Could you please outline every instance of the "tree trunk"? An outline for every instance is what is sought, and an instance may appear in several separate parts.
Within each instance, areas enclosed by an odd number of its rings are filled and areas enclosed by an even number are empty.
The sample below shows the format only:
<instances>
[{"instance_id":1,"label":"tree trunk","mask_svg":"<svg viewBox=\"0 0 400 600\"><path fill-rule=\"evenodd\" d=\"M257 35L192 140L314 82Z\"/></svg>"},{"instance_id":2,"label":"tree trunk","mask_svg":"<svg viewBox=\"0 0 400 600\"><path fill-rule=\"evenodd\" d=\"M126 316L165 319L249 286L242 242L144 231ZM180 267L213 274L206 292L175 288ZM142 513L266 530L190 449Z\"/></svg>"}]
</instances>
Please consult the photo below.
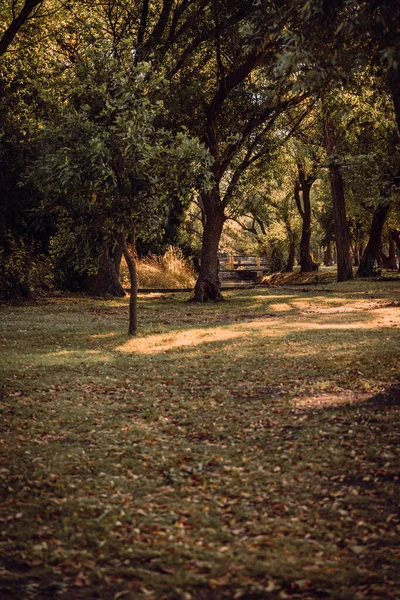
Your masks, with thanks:
<instances>
[{"instance_id":1,"label":"tree trunk","mask_svg":"<svg viewBox=\"0 0 400 600\"><path fill-rule=\"evenodd\" d=\"M329 168L332 196L332 202L335 231L337 259L337 277L338 281L344 281L353 279L353 274L350 247L350 236L347 221L343 180L340 168L335 159L334 152L334 127L333 122L327 115L324 120L325 147L329 158Z\"/></svg>"},{"instance_id":2,"label":"tree trunk","mask_svg":"<svg viewBox=\"0 0 400 600\"><path fill-rule=\"evenodd\" d=\"M120 272L121 262L123 254L122 248L121 248L120 244L116 244L114 248L111 253L111 257L113 262L114 262L115 268L118 278L120 278Z\"/></svg>"},{"instance_id":3,"label":"tree trunk","mask_svg":"<svg viewBox=\"0 0 400 600\"><path fill-rule=\"evenodd\" d=\"M332 243L328 241L327 245L324 258L324 265L326 266L330 266L334 263L333 262Z\"/></svg>"},{"instance_id":4,"label":"tree trunk","mask_svg":"<svg viewBox=\"0 0 400 600\"><path fill-rule=\"evenodd\" d=\"M103 250L99 258L99 267L97 273L93 275L89 275L86 280L85 286L85 290L88 294L96 296L109 295L117 297L121 297L125 296L125 292L119 280L116 265L111 255L109 245L106 245Z\"/></svg>"},{"instance_id":5,"label":"tree trunk","mask_svg":"<svg viewBox=\"0 0 400 600\"><path fill-rule=\"evenodd\" d=\"M385 254L382 249L382 243L380 243L380 247L378 252L377 263L378 268L387 268L388 258Z\"/></svg>"},{"instance_id":6,"label":"tree trunk","mask_svg":"<svg viewBox=\"0 0 400 600\"><path fill-rule=\"evenodd\" d=\"M382 200L375 210L372 221L369 240L365 249L357 272L357 276L362 277L372 277L375 264L379 262L379 253L381 245L382 233L383 227L391 204L388 201Z\"/></svg>"},{"instance_id":7,"label":"tree trunk","mask_svg":"<svg viewBox=\"0 0 400 600\"><path fill-rule=\"evenodd\" d=\"M125 235L121 233L119 240L119 245L126 261L130 277L130 292L129 315L128 335L133 336L137 335L137 297L138 287L137 270L135 256L135 237L133 233L130 238L131 252L129 250L127 244Z\"/></svg>"},{"instance_id":8,"label":"tree trunk","mask_svg":"<svg viewBox=\"0 0 400 600\"><path fill-rule=\"evenodd\" d=\"M389 231L388 239L389 245L389 246L388 269L393 270L397 270L396 246L395 240L392 231Z\"/></svg>"},{"instance_id":9,"label":"tree trunk","mask_svg":"<svg viewBox=\"0 0 400 600\"><path fill-rule=\"evenodd\" d=\"M399 251L400 251L400 232L396 230L391 230L391 235ZM399 261L399 273L400 271L400 259Z\"/></svg>"},{"instance_id":10,"label":"tree trunk","mask_svg":"<svg viewBox=\"0 0 400 600\"><path fill-rule=\"evenodd\" d=\"M310 192L312 184L315 180L315 176L306 177L302 163L297 163L298 173L298 179L295 184L294 195L296 205L302 220L302 231L300 243L300 273L318 270L318 266L312 259L310 246L311 242L311 213Z\"/></svg>"},{"instance_id":11,"label":"tree trunk","mask_svg":"<svg viewBox=\"0 0 400 600\"><path fill-rule=\"evenodd\" d=\"M353 265L357 267L359 267L364 251L364 244L362 240L360 240L360 235L357 235L352 249L353 253Z\"/></svg>"},{"instance_id":12,"label":"tree trunk","mask_svg":"<svg viewBox=\"0 0 400 600\"><path fill-rule=\"evenodd\" d=\"M209 194L203 196L203 203L206 219L204 228L201 259L199 276L195 286L192 298L193 302L220 301L223 299L220 289L219 271L218 250L220 240L225 219L224 211L219 202L218 194L218 190L215 190Z\"/></svg>"},{"instance_id":13,"label":"tree trunk","mask_svg":"<svg viewBox=\"0 0 400 600\"><path fill-rule=\"evenodd\" d=\"M286 272L293 272L294 268L296 252L296 248L297 242L296 236L292 233L292 235L289 235L289 253L287 263L283 271Z\"/></svg>"},{"instance_id":14,"label":"tree trunk","mask_svg":"<svg viewBox=\"0 0 400 600\"><path fill-rule=\"evenodd\" d=\"M363 241L358 244L358 265L356 266L359 266L362 257L365 249Z\"/></svg>"},{"instance_id":15,"label":"tree trunk","mask_svg":"<svg viewBox=\"0 0 400 600\"><path fill-rule=\"evenodd\" d=\"M303 203L302 222L302 232L300 244L300 273L315 271L318 270L318 266L314 261L311 255L311 209L310 196L311 184L305 181L300 183Z\"/></svg>"},{"instance_id":16,"label":"tree trunk","mask_svg":"<svg viewBox=\"0 0 400 600\"><path fill-rule=\"evenodd\" d=\"M388 81L392 96L394 106L397 125L399 134L400 132L400 62L398 62L396 66L391 67L388 71Z\"/></svg>"}]
</instances>

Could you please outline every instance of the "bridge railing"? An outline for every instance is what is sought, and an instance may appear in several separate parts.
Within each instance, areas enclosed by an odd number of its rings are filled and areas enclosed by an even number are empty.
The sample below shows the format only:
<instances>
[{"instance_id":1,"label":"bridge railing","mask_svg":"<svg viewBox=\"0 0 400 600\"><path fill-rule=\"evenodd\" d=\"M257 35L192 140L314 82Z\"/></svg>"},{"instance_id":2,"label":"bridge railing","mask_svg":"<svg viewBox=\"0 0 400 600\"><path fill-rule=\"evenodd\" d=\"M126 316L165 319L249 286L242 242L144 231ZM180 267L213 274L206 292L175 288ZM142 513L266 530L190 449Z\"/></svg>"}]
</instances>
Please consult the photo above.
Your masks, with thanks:
<instances>
[{"instance_id":1,"label":"bridge railing","mask_svg":"<svg viewBox=\"0 0 400 600\"><path fill-rule=\"evenodd\" d=\"M221 270L255 270L261 270L266 267L266 261L265 257L255 256L235 255L231 254L229 255L220 255L219 259L220 261L220 266Z\"/></svg>"}]
</instances>

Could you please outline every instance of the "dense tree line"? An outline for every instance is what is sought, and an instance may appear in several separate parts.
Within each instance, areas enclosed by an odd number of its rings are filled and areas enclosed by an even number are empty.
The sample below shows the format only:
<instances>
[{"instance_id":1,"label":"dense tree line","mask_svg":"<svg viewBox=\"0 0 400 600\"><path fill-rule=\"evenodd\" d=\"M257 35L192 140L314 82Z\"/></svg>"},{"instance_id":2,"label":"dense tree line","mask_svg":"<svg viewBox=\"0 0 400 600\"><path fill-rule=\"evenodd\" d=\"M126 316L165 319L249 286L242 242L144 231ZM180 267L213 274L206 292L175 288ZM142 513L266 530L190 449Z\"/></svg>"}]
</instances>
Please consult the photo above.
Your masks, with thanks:
<instances>
[{"instance_id":1,"label":"dense tree line","mask_svg":"<svg viewBox=\"0 0 400 600\"><path fill-rule=\"evenodd\" d=\"M133 238L138 251L161 250L166 243L180 243L187 254L198 255L199 275L192 299L199 301L222 299L217 267L221 237L236 221L248 235L239 244L269 255L271 268L292 270L297 255L302 272L317 269L319 261L332 262L335 250L339 280L352 278L355 264L360 275L371 275L376 264L397 268L396 255L399 239L400 42L397 30L400 14L398 5L388 0L338 0L334 2L274 1L263 3L234 0L95 0L86 3L80 0L6 0L0 9L0 188L1 202L0 239L1 297L29 296L32 282L95 293L124 294L118 276L122 254L126 255L135 289Z\"/></svg>"}]
</instances>

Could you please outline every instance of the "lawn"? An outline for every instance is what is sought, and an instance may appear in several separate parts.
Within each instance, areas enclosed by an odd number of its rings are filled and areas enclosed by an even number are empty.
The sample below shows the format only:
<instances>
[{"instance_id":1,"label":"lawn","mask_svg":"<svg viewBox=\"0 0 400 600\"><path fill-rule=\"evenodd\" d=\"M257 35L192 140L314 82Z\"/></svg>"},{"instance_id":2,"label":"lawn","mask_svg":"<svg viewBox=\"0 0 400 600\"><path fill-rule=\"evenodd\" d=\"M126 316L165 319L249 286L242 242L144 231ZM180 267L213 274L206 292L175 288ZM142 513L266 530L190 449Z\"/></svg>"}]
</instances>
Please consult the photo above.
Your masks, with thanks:
<instances>
[{"instance_id":1,"label":"lawn","mask_svg":"<svg viewBox=\"0 0 400 600\"><path fill-rule=\"evenodd\" d=\"M400 583L399 443L400 439L400 280L276 288L261 287L226 292L223 304L198 306L187 302L184 294L142 294L139 300L140 336L127 338L127 300L94 300L76 296L43 298L32 304L0 307L1 342L0 519L0 599L156 600L279 599L399 599Z\"/></svg>"}]
</instances>

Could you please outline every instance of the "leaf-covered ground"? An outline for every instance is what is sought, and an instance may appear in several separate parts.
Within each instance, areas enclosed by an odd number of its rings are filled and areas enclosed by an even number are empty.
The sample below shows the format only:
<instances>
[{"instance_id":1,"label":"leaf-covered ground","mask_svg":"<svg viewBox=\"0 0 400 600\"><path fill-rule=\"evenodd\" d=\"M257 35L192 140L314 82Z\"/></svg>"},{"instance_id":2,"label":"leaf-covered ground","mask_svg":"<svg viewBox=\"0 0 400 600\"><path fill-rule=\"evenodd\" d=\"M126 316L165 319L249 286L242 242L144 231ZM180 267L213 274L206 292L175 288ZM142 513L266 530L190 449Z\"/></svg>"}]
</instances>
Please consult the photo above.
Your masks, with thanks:
<instances>
[{"instance_id":1,"label":"leaf-covered ground","mask_svg":"<svg viewBox=\"0 0 400 600\"><path fill-rule=\"evenodd\" d=\"M50 298L31 305L1 307L2 385L0 446L0 599L180 599L184 600L251 599L400 599L400 528L399 489L400 391L399 377L400 341L400 282L334 284L306 289L260 288L227 292L225 303L201 306L186 303L184 295L151 295L140 297L141 332L137 339L126 338L127 300L109 301L75 298Z\"/></svg>"}]
</instances>

